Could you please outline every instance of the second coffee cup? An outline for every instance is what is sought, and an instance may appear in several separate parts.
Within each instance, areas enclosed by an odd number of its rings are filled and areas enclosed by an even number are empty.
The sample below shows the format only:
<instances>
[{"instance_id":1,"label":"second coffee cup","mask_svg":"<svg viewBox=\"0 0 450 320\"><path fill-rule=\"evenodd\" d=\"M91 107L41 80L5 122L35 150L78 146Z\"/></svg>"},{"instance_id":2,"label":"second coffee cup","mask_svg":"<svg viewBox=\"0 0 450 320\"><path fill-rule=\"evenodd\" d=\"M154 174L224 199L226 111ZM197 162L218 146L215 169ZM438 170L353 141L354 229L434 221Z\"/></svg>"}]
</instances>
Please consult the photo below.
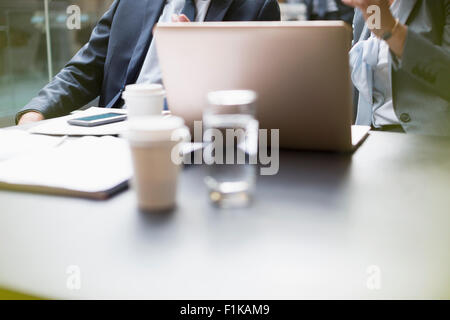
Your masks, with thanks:
<instances>
[{"instance_id":1,"label":"second coffee cup","mask_svg":"<svg viewBox=\"0 0 450 320\"><path fill-rule=\"evenodd\" d=\"M161 115L164 107L165 92L162 85L158 84L134 84L126 86L125 90L122 95L122 97L125 101L125 105L128 111L128 116L130 119L135 117L144 116L157 115Z\"/></svg>"}]
</instances>

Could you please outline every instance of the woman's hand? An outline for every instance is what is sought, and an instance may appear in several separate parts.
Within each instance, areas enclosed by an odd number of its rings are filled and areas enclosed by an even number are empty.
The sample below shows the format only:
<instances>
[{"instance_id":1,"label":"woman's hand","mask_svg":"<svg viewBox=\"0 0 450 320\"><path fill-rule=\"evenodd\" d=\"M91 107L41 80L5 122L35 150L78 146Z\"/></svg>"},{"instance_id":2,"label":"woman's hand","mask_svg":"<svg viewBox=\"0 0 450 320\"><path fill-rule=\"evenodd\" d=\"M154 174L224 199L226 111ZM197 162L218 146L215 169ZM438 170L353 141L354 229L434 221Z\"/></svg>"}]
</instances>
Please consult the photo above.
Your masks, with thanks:
<instances>
[{"instance_id":1,"label":"woman's hand","mask_svg":"<svg viewBox=\"0 0 450 320\"><path fill-rule=\"evenodd\" d=\"M390 11L390 7L395 0L341 0L347 5L361 10L366 21L370 30L378 37L380 38L388 32L392 32L396 24L396 20ZM399 24L391 38L387 40L391 50L393 52L400 58L402 57L408 29L405 25ZM380 10L380 25L370 25L374 23L372 15L375 14L369 7L376 5Z\"/></svg>"},{"instance_id":2,"label":"woman's hand","mask_svg":"<svg viewBox=\"0 0 450 320\"><path fill-rule=\"evenodd\" d=\"M374 34L380 37L386 32L392 30L396 22L390 10L390 6L393 1L389 0L343 0L344 3L350 6L360 9L362 12L366 21L369 22L369 18L375 13L368 7L373 6L377 6L380 10L380 25L376 26L369 23L369 27Z\"/></svg>"}]
</instances>

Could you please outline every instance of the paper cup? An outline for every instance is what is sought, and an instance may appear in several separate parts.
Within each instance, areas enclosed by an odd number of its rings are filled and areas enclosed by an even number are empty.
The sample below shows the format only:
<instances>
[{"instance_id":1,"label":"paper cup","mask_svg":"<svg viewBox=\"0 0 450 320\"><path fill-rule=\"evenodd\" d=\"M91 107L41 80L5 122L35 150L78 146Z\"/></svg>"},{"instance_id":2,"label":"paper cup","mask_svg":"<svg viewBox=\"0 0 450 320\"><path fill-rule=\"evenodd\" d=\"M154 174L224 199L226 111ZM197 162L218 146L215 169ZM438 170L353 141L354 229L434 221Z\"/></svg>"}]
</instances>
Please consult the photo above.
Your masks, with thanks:
<instances>
[{"instance_id":1,"label":"paper cup","mask_svg":"<svg viewBox=\"0 0 450 320\"><path fill-rule=\"evenodd\" d=\"M136 119L129 120L129 128L127 132L124 136L129 142L132 154L134 169L133 186L136 192L139 208L145 211L154 211L167 210L173 208L176 203L176 192L181 160L180 148L184 135L188 132L184 125L183 119L177 117L149 116ZM179 138L175 141L173 141L175 134Z\"/></svg>"},{"instance_id":2,"label":"paper cup","mask_svg":"<svg viewBox=\"0 0 450 320\"><path fill-rule=\"evenodd\" d=\"M125 101L125 105L128 111L128 118L131 119L136 117L154 115L161 115L164 107L165 92L162 85L158 84L135 84L126 86L125 90L122 95L122 97Z\"/></svg>"}]
</instances>

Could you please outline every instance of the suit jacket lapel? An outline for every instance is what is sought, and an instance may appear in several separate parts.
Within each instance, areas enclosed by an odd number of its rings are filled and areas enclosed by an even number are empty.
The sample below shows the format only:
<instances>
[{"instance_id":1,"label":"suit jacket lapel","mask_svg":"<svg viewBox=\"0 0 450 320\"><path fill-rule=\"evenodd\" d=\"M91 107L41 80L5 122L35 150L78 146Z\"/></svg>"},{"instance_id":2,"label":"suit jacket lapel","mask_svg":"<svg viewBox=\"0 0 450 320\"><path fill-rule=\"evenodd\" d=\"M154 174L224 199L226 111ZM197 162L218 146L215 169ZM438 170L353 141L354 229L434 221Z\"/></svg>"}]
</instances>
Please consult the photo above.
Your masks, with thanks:
<instances>
[{"instance_id":1,"label":"suit jacket lapel","mask_svg":"<svg viewBox=\"0 0 450 320\"><path fill-rule=\"evenodd\" d=\"M208 11L206 16L205 21L222 21L224 18L227 11L231 5L233 1L234 0L212 0Z\"/></svg>"},{"instance_id":2,"label":"suit jacket lapel","mask_svg":"<svg viewBox=\"0 0 450 320\"><path fill-rule=\"evenodd\" d=\"M126 83L127 84L134 82L136 79L144 61L151 42L153 37L153 27L158 21L164 7L165 0L146 0L143 6L144 14L144 20L139 38L139 39L133 53L127 70ZM143 1L141 0L136 2Z\"/></svg>"}]
</instances>

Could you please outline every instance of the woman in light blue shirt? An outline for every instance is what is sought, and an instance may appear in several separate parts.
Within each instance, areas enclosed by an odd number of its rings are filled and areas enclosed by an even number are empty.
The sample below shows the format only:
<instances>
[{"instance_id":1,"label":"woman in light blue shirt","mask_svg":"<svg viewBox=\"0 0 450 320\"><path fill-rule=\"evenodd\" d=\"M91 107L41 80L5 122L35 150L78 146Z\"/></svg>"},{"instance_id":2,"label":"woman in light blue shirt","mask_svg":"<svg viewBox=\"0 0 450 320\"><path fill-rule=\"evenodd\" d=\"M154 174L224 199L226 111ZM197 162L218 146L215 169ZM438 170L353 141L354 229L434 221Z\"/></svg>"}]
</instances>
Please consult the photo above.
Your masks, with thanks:
<instances>
[{"instance_id":1,"label":"woman in light blue shirt","mask_svg":"<svg viewBox=\"0 0 450 320\"><path fill-rule=\"evenodd\" d=\"M359 94L358 105L357 124L368 125L381 129L397 127L407 132L434 135L450 135L450 0L343 0L344 3L357 8L354 23L354 46L351 51L352 79ZM373 4L380 9L380 26L373 25Z\"/></svg>"}]
</instances>

